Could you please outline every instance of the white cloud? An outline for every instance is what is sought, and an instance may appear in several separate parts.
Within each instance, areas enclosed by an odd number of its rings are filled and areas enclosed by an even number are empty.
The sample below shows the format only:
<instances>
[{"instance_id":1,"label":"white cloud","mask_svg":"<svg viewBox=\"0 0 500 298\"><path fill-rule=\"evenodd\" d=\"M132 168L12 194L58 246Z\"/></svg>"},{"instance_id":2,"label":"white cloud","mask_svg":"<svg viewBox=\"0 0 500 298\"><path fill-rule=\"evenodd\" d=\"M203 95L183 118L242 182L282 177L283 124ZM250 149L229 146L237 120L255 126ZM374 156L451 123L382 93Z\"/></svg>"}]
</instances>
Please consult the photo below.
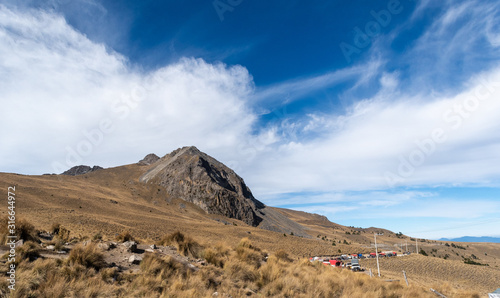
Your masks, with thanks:
<instances>
[{"instance_id":1,"label":"white cloud","mask_svg":"<svg viewBox=\"0 0 500 298\"><path fill-rule=\"evenodd\" d=\"M385 173L391 172L402 180L395 186L429 186L461 184L492 185L497 187L500 180L500 172L496 166L500 161L498 154L500 143L497 137L500 126L500 121L497 116L500 111L500 68L471 80L466 91L451 98L404 97L400 92L385 93L358 103L347 116L330 115L325 126L333 128L326 133L322 128L317 128L321 137L289 143L284 140L276 144L274 155L264 151L249 164L250 168L244 175L257 193L264 195L286 192L317 191L323 192L334 191L383 189L393 186L388 184ZM310 117L314 123L327 121L323 113L321 118ZM300 128L310 130L318 125L308 123ZM437 141L431 141L436 131L441 134ZM406 169L405 163L411 163L413 169Z\"/></svg>"},{"instance_id":2,"label":"white cloud","mask_svg":"<svg viewBox=\"0 0 500 298\"><path fill-rule=\"evenodd\" d=\"M10 10L0 5L0 84L2 107L7 113L0 120L2 139L10 145L1 152L0 161L3 170L27 173L37 173L59 171L78 163L113 166L132 162L152 151L162 155L182 145L196 145L210 153L224 153L230 151L219 148L231 148L242 142L254 123L255 117L247 107L245 99L253 89L252 80L246 69L240 66L228 67L222 64L210 64L198 59L184 59L151 73L141 73L128 63L127 59L99 44L95 44L69 26L63 18L48 12L32 10L22 12ZM106 130L97 131L102 121L113 126L113 132ZM78 152L78 158L68 152ZM55 168L51 167L54 162L59 165Z\"/></svg>"},{"instance_id":3,"label":"white cloud","mask_svg":"<svg viewBox=\"0 0 500 298\"><path fill-rule=\"evenodd\" d=\"M379 76L383 63L379 60L313 77L289 81L256 91L251 76L244 67L210 64L198 59L186 58L152 72L143 73L124 57L101 44L94 43L66 23L65 19L53 13L33 10L15 11L0 5L0 99L5 113L0 119L0 135L5 145L0 153L1 170L37 174L56 171L52 166L54 162L60 165L59 171L76 164L115 166L133 162L150 152L164 154L180 146L195 145L233 168L244 177L258 198L274 205L282 205L281 194L311 192L320 193L315 195L287 197L287 203L322 203L323 207L309 206L306 211L322 213L398 206L403 202L419 200L423 194L372 192L390 188L385 175L390 171L397 179L397 186L420 187L465 185L498 187L500 182L499 155L500 70L498 66L469 80L456 95L417 95L406 91L398 73L384 73ZM356 80L355 88L375 78L379 78L381 87L377 95L350 105L344 115L326 110L308 114L304 119L294 120L284 113L278 116L280 123L255 131L257 116L249 107L256 100L281 100L286 97L291 101L346 80ZM440 46L437 28L431 26L431 32L420 39L413 53L421 53ZM454 53L463 44L465 36L479 26L475 23L462 29L452 43L446 45L446 53ZM468 210L473 202L467 201L455 208L448 209L446 217L466 216L461 210ZM438 130L446 140L421 149ZM443 17L442 25L451 24L463 11L457 10L454 16ZM371 191L370 197L345 194L344 191ZM407 163L419 156L423 156L423 162L408 169ZM112 130L96 132L102 123L114 126ZM472 208L468 216L482 216L481 208ZM485 29L493 41L496 35L493 25ZM71 151L82 152L80 160L67 154ZM493 24L494 18L487 14L485 23ZM341 206L327 206L342 201L346 203ZM423 216L417 212L407 216ZM383 213L372 212L375 218ZM437 218L441 213L429 213Z\"/></svg>"},{"instance_id":4,"label":"white cloud","mask_svg":"<svg viewBox=\"0 0 500 298\"><path fill-rule=\"evenodd\" d=\"M261 102L265 101L268 105L274 101L282 103L288 103L298 99L304 96L341 83L346 81L353 80L357 82L355 87L366 82L375 76L382 64L381 61L375 60L366 64L358 65L314 76L304 78L294 79L258 89L252 99L257 102Z\"/></svg>"}]
</instances>

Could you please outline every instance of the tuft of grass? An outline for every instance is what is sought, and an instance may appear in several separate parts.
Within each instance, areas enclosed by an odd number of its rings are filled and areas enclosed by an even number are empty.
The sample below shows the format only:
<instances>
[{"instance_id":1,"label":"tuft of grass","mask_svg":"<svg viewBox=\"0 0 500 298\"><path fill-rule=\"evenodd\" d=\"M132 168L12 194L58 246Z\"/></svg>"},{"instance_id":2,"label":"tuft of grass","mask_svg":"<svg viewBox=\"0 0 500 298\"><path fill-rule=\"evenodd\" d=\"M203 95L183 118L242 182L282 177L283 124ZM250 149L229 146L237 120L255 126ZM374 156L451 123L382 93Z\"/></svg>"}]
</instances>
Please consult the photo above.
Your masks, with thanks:
<instances>
[{"instance_id":1,"label":"tuft of grass","mask_svg":"<svg viewBox=\"0 0 500 298\"><path fill-rule=\"evenodd\" d=\"M94 241L102 240L103 236L101 232L97 232L99 233L94 234L92 238L93 242Z\"/></svg>"},{"instance_id":2,"label":"tuft of grass","mask_svg":"<svg viewBox=\"0 0 500 298\"><path fill-rule=\"evenodd\" d=\"M53 235L57 235L59 233L61 226L61 224L59 223L53 223L51 227L50 231Z\"/></svg>"},{"instance_id":3,"label":"tuft of grass","mask_svg":"<svg viewBox=\"0 0 500 298\"><path fill-rule=\"evenodd\" d=\"M288 253L285 250L281 249L275 252L275 254L276 258L282 261L289 262L293 261L289 258L289 257Z\"/></svg>"},{"instance_id":4,"label":"tuft of grass","mask_svg":"<svg viewBox=\"0 0 500 298\"><path fill-rule=\"evenodd\" d=\"M242 262L237 259L230 259L226 264L225 271L228 275L228 277L236 281L249 282L254 282L258 276L258 272L250 265L244 262Z\"/></svg>"},{"instance_id":5,"label":"tuft of grass","mask_svg":"<svg viewBox=\"0 0 500 298\"><path fill-rule=\"evenodd\" d=\"M91 243L85 246L81 245L75 246L71 251L67 260L68 264L73 266L76 265L81 265L87 268L93 268L98 270L106 266L103 255L100 251L95 244Z\"/></svg>"},{"instance_id":6,"label":"tuft of grass","mask_svg":"<svg viewBox=\"0 0 500 298\"><path fill-rule=\"evenodd\" d=\"M131 235L129 231L124 231L116 237L116 240L122 242L131 241L135 241L137 242L135 238Z\"/></svg>"},{"instance_id":7,"label":"tuft of grass","mask_svg":"<svg viewBox=\"0 0 500 298\"><path fill-rule=\"evenodd\" d=\"M39 253L41 249L40 245L38 243L31 241L27 241L20 247L16 249L16 253L17 255L16 259L16 263L18 263L22 260L26 260L30 262L32 262L41 257Z\"/></svg>"},{"instance_id":8,"label":"tuft of grass","mask_svg":"<svg viewBox=\"0 0 500 298\"><path fill-rule=\"evenodd\" d=\"M180 263L173 258L169 256L159 256L155 254L147 254L140 263L140 267L143 272L148 275L154 276L163 280L169 279L174 276L177 277L187 277L187 270L184 265Z\"/></svg>"},{"instance_id":9,"label":"tuft of grass","mask_svg":"<svg viewBox=\"0 0 500 298\"><path fill-rule=\"evenodd\" d=\"M39 240L38 234L33 225L26 220L22 219L17 219L16 223L15 234L13 235L17 236L17 239L21 239L25 241L31 241L35 242L40 243L40 238ZM11 235L8 226L9 218L6 216L0 220L0 240L1 244L5 244L8 240L7 236Z\"/></svg>"},{"instance_id":10,"label":"tuft of grass","mask_svg":"<svg viewBox=\"0 0 500 298\"><path fill-rule=\"evenodd\" d=\"M256 268L259 268L264 260L265 254L258 248L252 245L251 241L247 238L243 238L238 245L236 249L236 257L241 261Z\"/></svg>"},{"instance_id":11,"label":"tuft of grass","mask_svg":"<svg viewBox=\"0 0 500 298\"><path fill-rule=\"evenodd\" d=\"M60 225L59 224L56 228L57 232L55 239L65 243L70 241L70 231L62 226Z\"/></svg>"},{"instance_id":12,"label":"tuft of grass","mask_svg":"<svg viewBox=\"0 0 500 298\"><path fill-rule=\"evenodd\" d=\"M224 266L224 262L223 260L217 253L214 249L210 248L204 250L202 255L205 260L209 263L221 268Z\"/></svg>"},{"instance_id":13,"label":"tuft of grass","mask_svg":"<svg viewBox=\"0 0 500 298\"><path fill-rule=\"evenodd\" d=\"M165 236L158 242L158 245L174 245L177 249L180 254L184 256L187 256L195 258L199 258L203 256L203 247L199 243L195 241L191 238L186 236L177 230L176 232Z\"/></svg>"}]
</instances>

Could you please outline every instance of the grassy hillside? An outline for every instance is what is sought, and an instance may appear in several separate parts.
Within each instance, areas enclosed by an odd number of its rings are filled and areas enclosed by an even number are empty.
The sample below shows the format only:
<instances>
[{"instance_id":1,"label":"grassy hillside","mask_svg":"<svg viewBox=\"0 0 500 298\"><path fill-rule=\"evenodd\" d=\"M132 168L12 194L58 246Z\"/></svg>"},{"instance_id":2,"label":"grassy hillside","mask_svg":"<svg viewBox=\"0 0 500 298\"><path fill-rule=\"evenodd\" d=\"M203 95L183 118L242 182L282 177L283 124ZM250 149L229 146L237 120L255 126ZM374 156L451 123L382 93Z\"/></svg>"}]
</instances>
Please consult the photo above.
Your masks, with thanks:
<instances>
[{"instance_id":1,"label":"grassy hillside","mask_svg":"<svg viewBox=\"0 0 500 298\"><path fill-rule=\"evenodd\" d=\"M69 239L79 242L90 239L115 240L119 233L128 231L141 243L149 245L160 241L164 235L179 231L194 238L206 248L222 245L229 248L230 253L224 256L228 265L242 238L248 238L256 247L272 255L281 250L294 262L275 263L291 279L279 286L281 295L293 288L289 283L297 281L298 293L313 293L309 285L300 285L295 272L303 270L312 273L313 283L325 283L322 276L328 272L333 279L343 281L355 277L364 278L363 273L352 275L348 272L323 271L329 268L307 264L303 259L311 256L374 252L373 232L381 232L385 235L376 237L381 251L388 250L398 251L398 245L407 242L410 251L415 251L414 240L407 236L376 228L363 229L343 226L330 222L322 216L278 208L273 209L305 227L311 238L273 232L249 226L240 221L216 215L209 215L199 208L178 198L170 198L163 187L139 182L138 178L149 167L136 165L129 165L76 176L47 175L39 176L28 176L0 173L0 188L6 191L8 186L16 185L17 207L17 216L31 222L38 230L50 231L54 223L59 223L70 231ZM500 244L476 243L459 243L425 240L418 245L428 256L413 256L381 260L383 279L402 279L402 269L407 271L412 286L418 286L419 293L424 293L437 284L445 284L448 288L442 289L454 295L473 291L484 294L497 288L500 282ZM129 288L138 277L129 277L123 285L92 280L104 273L99 270L78 276L82 283L95 282L116 294L114 286ZM53 259L25 263L27 272L43 265L59 269L72 266ZM253 269L255 275L246 287L255 292L266 293L266 286L259 287L257 280L264 274L259 267ZM375 297L393 286L373 279L361 280L360 284L378 287ZM226 274L232 278L229 267L223 266L215 274L225 280ZM179 287L188 293L190 288L189 281L174 274L184 285ZM221 287L225 292L230 292L238 283L233 280L230 284ZM410 296L405 283L396 296ZM374 269L374 260L362 260L362 266ZM465 264L465 259L488 266ZM0 210L0 215L6 215L6 206ZM213 294L212 287L201 294ZM341 296L350 291L343 289ZM136 268L147 272L147 268Z\"/></svg>"}]
</instances>

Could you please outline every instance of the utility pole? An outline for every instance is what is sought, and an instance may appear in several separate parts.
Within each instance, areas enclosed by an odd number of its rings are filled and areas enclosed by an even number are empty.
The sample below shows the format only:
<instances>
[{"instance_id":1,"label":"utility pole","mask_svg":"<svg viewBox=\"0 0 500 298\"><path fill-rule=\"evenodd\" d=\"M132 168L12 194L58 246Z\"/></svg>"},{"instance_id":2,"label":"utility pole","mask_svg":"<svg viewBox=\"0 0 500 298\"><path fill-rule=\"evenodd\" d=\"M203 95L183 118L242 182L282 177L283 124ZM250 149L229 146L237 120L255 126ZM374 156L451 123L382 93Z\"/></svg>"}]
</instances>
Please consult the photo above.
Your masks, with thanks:
<instances>
[{"instance_id":1,"label":"utility pole","mask_svg":"<svg viewBox=\"0 0 500 298\"><path fill-rule=\"evenodd\" d=\"M405 240L406 249L405 252L409 252L408 251L407 241Z\"/></svg>"},{"instance_id":2,"label":"utility pole","mask_svg":"<svg viewBox=\"0 0 500 298\"><path fill-rule=\"evenodd\" d=\"M376 236L378 235L382 235L384 234L380 234L374 233L375 246L376 252L377 267L378 273L379 278L382 275L380 275L379 258L377 245Z\"/></svg>"},{"instance_id":3,"label":"utility pole","mask_svg":"<svg viewBox=\"0 0 500 298\"><path fill-rule=\"evenodd\" d=\"M419 254L418 247L418 239L415 239L416 243L416 253Z\"/></svg>"}]
</instances>

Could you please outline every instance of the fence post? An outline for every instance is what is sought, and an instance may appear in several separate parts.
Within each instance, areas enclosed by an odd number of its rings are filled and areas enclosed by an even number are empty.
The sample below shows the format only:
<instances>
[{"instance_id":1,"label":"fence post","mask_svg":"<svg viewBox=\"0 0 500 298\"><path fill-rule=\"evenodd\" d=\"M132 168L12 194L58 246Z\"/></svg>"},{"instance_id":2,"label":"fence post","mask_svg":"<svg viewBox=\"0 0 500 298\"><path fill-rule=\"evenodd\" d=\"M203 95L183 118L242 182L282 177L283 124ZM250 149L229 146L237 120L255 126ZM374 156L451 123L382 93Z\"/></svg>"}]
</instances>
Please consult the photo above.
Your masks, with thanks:
<instances>
[{"instance_id":1,"label":"fence post","mask_svg":"<svg viewBox=\"0 0 500 298\"><path fill-rule=\"evenodd\" d=\"M442 297L443 298L448 298L446 296L431 288L430 290L438 296Z\"/></svg>"},{"instance_id":2,"label":"fence post","mask_svg":"<svg viewBox=\"0 0 500 298\"><path fill-rule=\"evenodd\" d=\"M406 273L403 269L403 275L405 279L407 286L409 286L409 284L407 278Z\"/></svg>"}]
</instances>

